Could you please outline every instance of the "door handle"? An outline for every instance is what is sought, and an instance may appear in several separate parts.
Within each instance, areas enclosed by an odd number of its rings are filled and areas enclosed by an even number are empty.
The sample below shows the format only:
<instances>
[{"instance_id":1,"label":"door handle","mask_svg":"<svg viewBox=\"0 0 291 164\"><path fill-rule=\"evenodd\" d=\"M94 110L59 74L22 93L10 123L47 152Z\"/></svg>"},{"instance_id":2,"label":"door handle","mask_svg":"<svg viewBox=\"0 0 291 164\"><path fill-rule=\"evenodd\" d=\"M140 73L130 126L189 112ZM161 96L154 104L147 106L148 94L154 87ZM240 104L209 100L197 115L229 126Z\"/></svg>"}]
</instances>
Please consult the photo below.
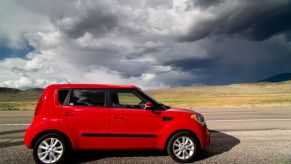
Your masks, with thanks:
<instances>
[{"instance_id":1,"label":"door handle","mask_svg":"<svg viewBox=\"0 0 291 164\"><path fill-rule=\"evenodd\" d=\"M120 120L124 118L123 117L119 115L114 115L114 119Z\"/></svg>"},{"instance_id":2,"label":"door handle","mask_svg":"<svg viewBox=\"0 0 291 164\"><path fill-rule=\"evenodd\" d=\"M170 121L174 118L172 117L162 117L162 120L165 121Z\"/></svg>"},{"instance_id":3,"label":"door handle","mask_svg":"<svg viewBox=\"0 0 291 164\"><path fill-rule=\"evenodd\" d=\"M74 116L74 113L72 112L66 112L65 111L64 116Z\"/></svg>"}]
</instances>

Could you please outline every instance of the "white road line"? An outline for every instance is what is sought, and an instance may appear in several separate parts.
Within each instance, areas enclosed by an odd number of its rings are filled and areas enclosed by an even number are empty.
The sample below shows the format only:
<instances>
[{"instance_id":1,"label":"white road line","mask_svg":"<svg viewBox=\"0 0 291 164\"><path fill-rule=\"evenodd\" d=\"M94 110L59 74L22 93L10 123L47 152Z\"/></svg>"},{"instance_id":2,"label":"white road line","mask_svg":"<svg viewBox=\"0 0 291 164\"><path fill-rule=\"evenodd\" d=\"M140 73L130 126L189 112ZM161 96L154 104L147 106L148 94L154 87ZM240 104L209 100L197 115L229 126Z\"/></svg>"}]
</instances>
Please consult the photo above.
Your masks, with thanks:
<instances>
[{"instance_id":1,"label":"white road line","mask_svg":"<svg viewBox=\"0 0 291 164\"><path fill-rule=\"evenodd\" d=\"M238 119L236 120L206 120L206 122L243 122L258 121L291 121L291 119Z\"/></svg>"},{"instance_id":2,"label":"white road line","mask_svg":"<svg viewBox=\"0 0 291 164\"><path fill-rule=\"evenodd\" d=\"M0 126L28 126L30 124L0 124Z\"/></svg>"}]
</instances>

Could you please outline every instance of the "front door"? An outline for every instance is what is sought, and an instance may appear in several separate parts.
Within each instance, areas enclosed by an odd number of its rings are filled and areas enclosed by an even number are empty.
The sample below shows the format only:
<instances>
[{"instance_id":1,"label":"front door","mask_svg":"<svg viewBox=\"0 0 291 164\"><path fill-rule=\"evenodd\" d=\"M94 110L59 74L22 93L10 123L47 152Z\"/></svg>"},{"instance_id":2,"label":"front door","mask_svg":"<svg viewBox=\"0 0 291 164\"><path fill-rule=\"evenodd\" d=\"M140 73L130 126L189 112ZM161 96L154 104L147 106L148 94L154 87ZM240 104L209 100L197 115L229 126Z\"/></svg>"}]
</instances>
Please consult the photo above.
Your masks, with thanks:
<instances>
[{"instance_id":1,"label":"front door","mask_svg":"<svg viewBox=\"0 0 291 164\"><path fill-rule=\"evenodd\" d=\"M158 136L161 131L164 124L162 120L162 111L158 110L152 111L143 109L145 104L147 100L132 89L111 89L110 96L112 108L110 116L110 126L109 141L111 146L115 148L125 149L146 148L153 148L157 147Z\"/></svg>"}]
</instances>

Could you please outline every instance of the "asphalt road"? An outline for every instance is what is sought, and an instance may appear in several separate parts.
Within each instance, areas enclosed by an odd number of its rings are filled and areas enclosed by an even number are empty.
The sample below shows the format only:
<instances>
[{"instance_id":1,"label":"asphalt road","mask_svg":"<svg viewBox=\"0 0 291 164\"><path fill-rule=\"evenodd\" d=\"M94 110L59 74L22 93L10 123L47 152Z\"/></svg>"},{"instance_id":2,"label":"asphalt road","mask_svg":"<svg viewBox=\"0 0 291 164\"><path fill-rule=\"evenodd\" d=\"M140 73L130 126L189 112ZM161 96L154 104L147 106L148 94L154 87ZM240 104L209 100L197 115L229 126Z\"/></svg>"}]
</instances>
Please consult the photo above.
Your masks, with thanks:
<instances>
[{"instance_id":1,"label":"asphalt road","mask_svg":"<svg viewBox=\"0 0 291 164\"><path fill-rule=\"evenodd\" d=\"M205 115L209 129L211 130L211 143L206 150L202 151L196 161L196 163L279 163L285 164L291 163L291 109L202 109L197 111ZM0 164L19 163L33 163L32 152L23 145L23 137L26 126L21 124L30 123L33 113L25 111L0 111ZM98 151L82 151L71 155L76 163L174 163L171 158L162 152L150 151L108 151L104 152Z\"/></svg>"}]
</instances>

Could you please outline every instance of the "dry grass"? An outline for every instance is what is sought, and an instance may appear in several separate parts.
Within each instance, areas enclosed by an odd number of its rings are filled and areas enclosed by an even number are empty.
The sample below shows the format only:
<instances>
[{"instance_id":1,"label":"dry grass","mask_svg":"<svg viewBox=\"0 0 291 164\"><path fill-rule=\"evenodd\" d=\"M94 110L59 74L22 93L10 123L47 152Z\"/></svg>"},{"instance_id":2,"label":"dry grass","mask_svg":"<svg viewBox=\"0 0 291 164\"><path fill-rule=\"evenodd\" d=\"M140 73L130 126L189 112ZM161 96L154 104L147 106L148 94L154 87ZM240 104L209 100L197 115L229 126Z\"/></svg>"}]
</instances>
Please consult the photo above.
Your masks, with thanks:
<instances>
[{"instance_id":1,"label":"dry grass","mask_svg":"<svg viewBox=\"0 0 291 164\"><path fill-rule=\"evenodd\" d=\"M36 103L36 101L32 102L0 102L0 110L10 111L15 110L34 110L36 106L37 101Z\"/></svg>"},{"instance_id":2,"label":"dry grass","mask_svg":"<svg viewBox=\"0 0 291 164\"><path fill-rule=\"evenodd\" d=\"M42 93L42 90L38 89L25 90L23 91L14 89L4 88L0 88L0 111L3 110L9 111L16 110L34 110L36 106L36 104L39 98Z\"/></svg>"},{"instance_id":3,"label":"dry grass","mask_svg":"<svg viewBox=\"0 0 291 164\"><path fill-rule=\"evenodd\" d=\"M222 86L209 86L187 87L169 88L167 89L151 90L147 92L159 101L165 104L172 106L187 108L249 108L272 107L291 107L291 81L287 82L275 83L265 83L243 84L237 84Z\"/></svg>"}]
</instances>

